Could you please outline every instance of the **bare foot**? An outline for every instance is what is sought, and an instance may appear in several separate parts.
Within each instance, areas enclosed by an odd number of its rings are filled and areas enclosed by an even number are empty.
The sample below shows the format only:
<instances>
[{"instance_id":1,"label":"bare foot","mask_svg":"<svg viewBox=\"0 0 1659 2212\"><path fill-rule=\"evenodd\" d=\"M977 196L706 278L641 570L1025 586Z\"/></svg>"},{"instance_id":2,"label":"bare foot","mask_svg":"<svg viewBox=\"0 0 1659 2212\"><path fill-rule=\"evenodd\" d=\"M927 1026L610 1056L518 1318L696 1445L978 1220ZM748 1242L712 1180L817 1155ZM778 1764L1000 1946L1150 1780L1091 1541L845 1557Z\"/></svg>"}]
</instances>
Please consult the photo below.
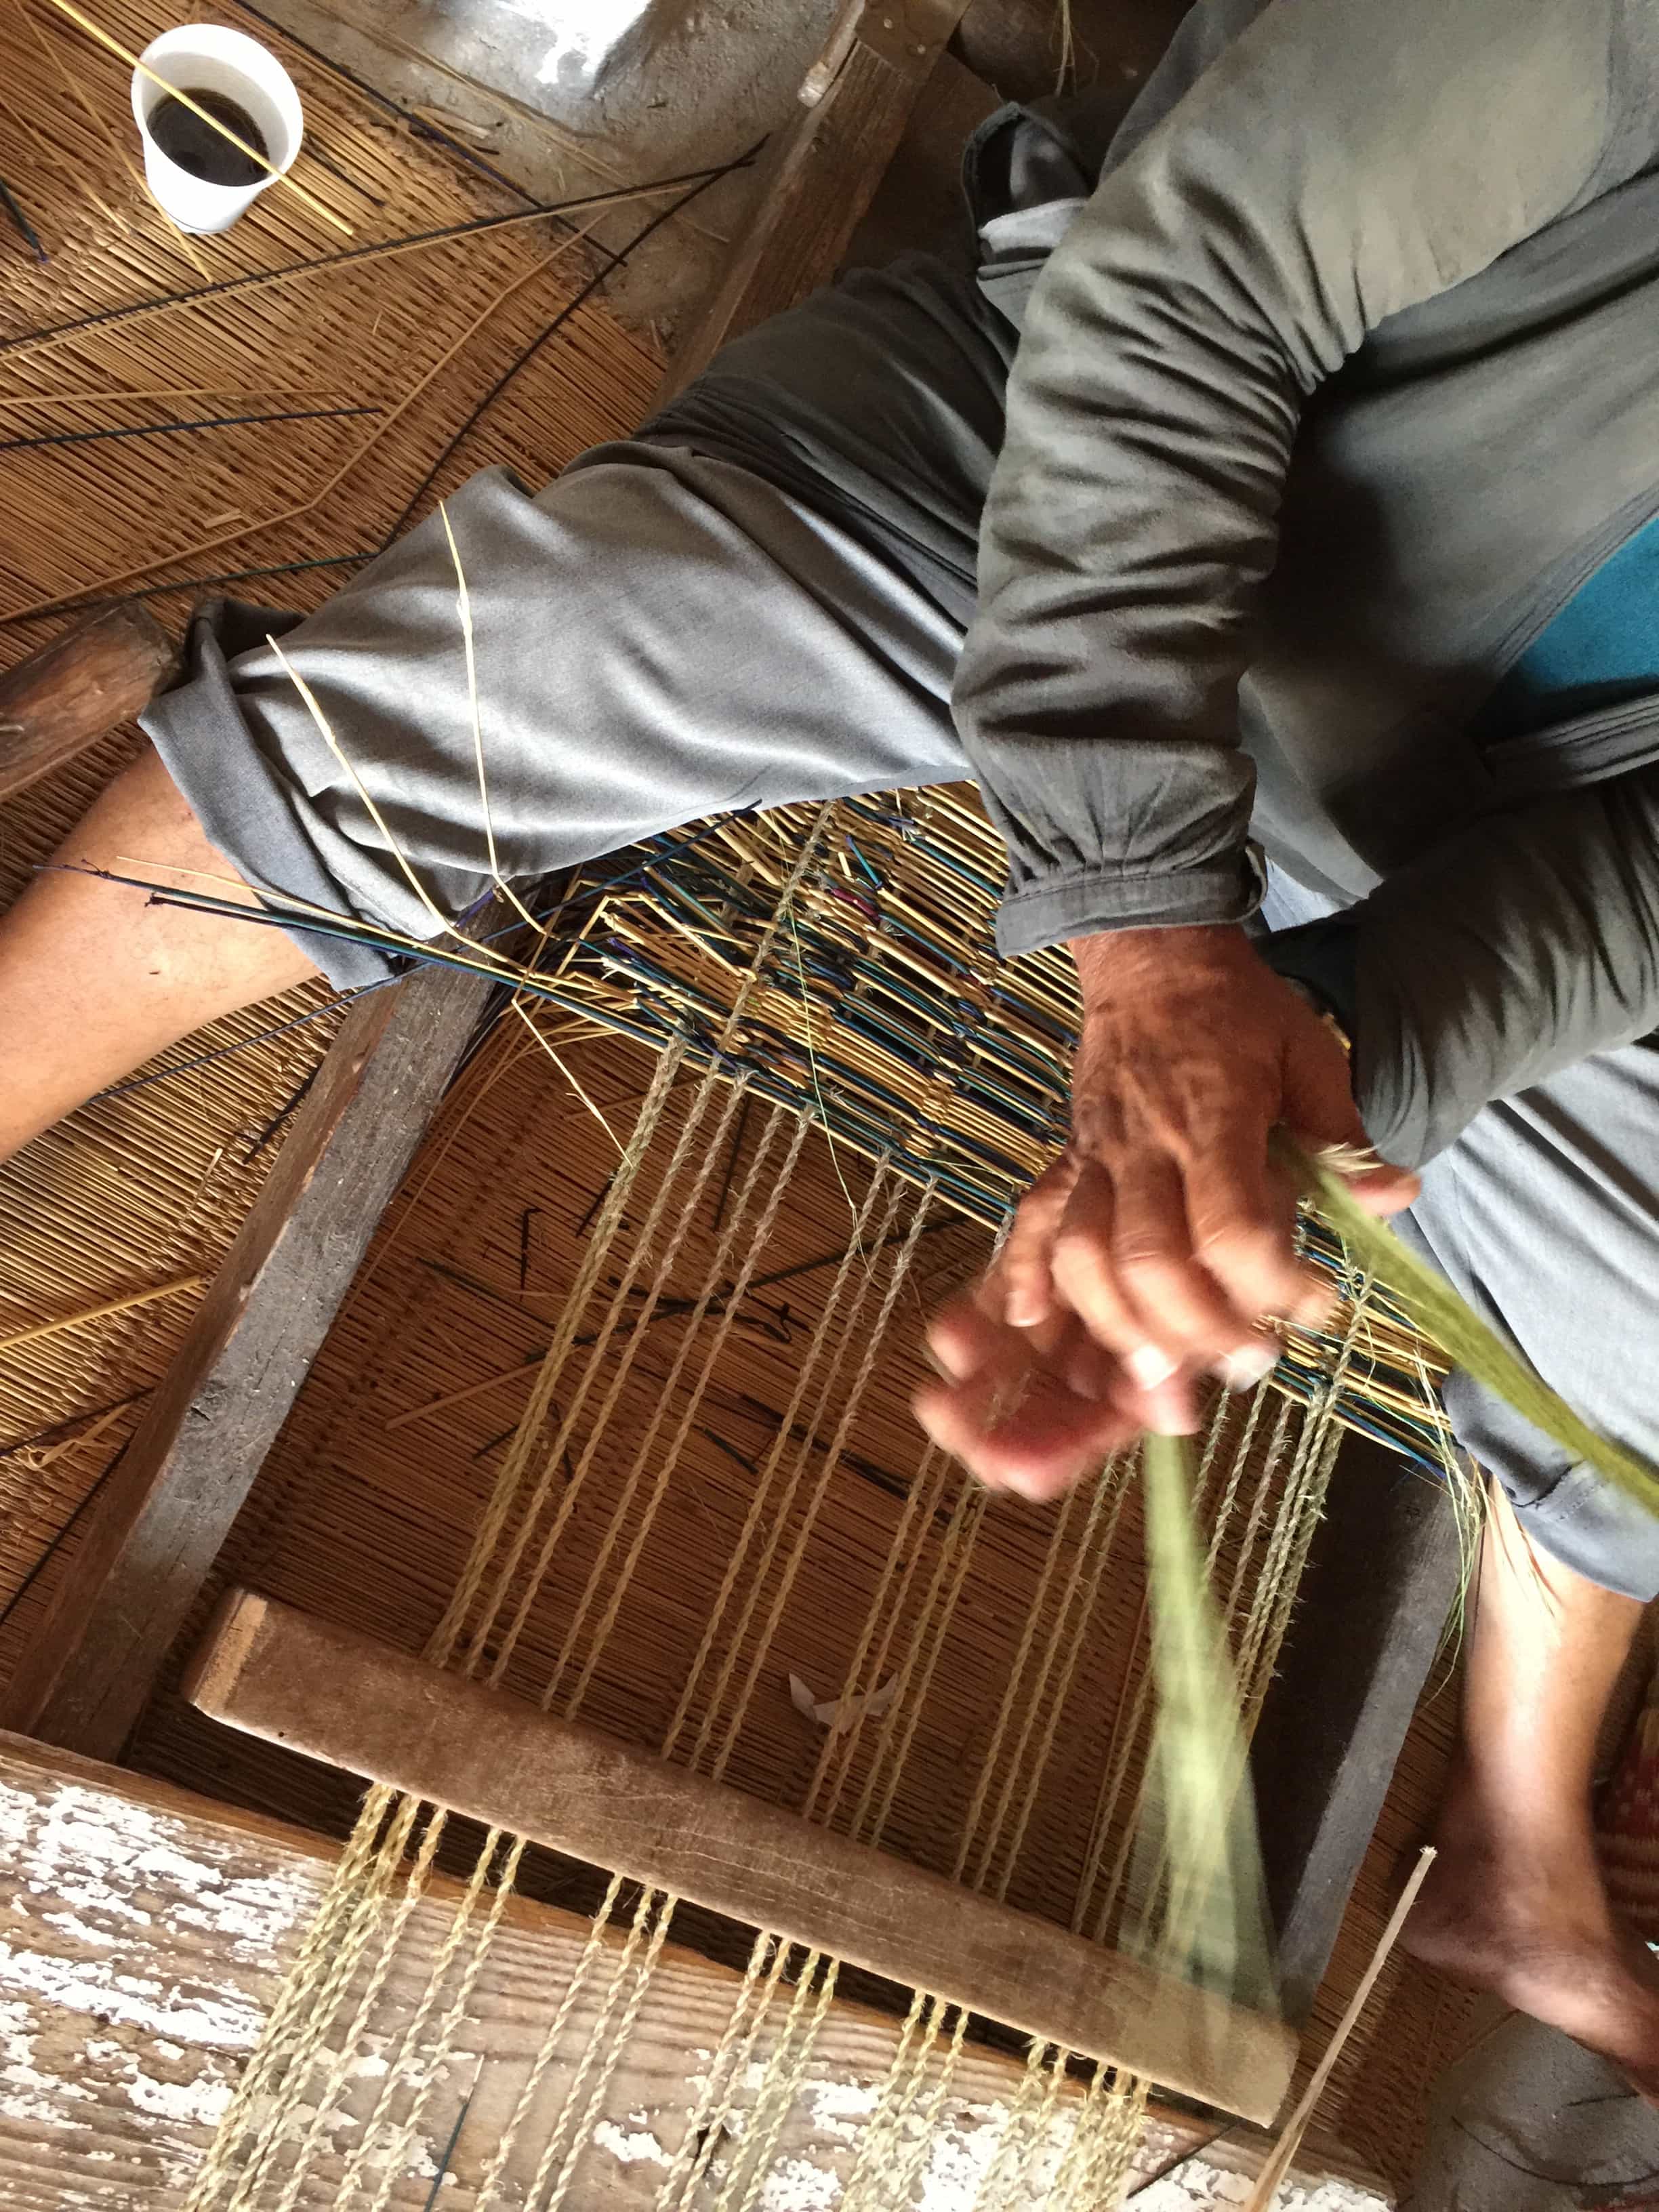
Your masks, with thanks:
<instances>
[{"instance_id":1,"label":"bare foot","mask_svg":"<svg viewBox=\"0 0 1659 2212\"><path fill-rule=\"evenodd\" d=\"M1608 2059L1648 2102L1659 2109L1659 1965L1609 1905L1586 1821L1583 1838L1572 1834L1522 1850L1512 1833L1494 1832L1470 1788L1455 1782L1438 1826L1439 1853L1400 1939L1407 1953L1464 1984L1486 1990Z\"/></svg>"}]
</instances>

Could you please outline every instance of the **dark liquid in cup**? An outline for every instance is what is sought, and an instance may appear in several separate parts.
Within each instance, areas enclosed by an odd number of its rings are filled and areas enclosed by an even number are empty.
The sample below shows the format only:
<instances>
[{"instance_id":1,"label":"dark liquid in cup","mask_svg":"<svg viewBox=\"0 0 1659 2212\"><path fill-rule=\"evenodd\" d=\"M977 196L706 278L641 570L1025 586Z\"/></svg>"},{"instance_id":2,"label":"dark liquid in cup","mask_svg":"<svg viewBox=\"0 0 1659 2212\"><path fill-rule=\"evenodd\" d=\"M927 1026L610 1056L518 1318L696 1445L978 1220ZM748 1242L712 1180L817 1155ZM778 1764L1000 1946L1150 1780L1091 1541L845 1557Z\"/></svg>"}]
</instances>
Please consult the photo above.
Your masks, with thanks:
<instances>
[{"instance_id":1,"label":"dark liquid in cup","mask_svg":"<svg viewBox=\"0 0 1659 2212\"><path fill-rule=\"evenodd\" d=\"M195 177L217 185L237 187L257 182L268 172L171 94L167 95L149 115L149 131L156 145L173 162ZM240 104L219 92L180 86L191 100L268 158L270 151L257 123Z\"/></svg>"}]
</instances>

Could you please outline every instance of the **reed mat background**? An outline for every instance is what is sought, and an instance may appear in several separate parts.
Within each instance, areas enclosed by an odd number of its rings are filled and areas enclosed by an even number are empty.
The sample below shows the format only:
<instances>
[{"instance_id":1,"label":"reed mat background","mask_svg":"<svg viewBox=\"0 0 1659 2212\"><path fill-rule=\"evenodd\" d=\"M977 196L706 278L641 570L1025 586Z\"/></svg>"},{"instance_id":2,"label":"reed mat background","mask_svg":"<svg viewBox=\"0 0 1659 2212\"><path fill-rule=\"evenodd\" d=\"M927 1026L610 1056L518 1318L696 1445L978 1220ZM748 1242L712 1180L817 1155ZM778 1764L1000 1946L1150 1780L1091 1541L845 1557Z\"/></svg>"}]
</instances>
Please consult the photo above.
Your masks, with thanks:
<instances>
[{"instance_id":1,"label":"reed mat background","mask_svg":"<svg viewBox=\"0 0 1659 2212\"><path fill-rule=\"evenodd\" d=\"M270 289L184 305L35 348L19 343L43 327L332 253L340 238L289 194L268 191L230 234L184 246L137 182L125 70L49 12L21 0L0 19L0 169L52 256L38 269L13 231L0 225L0 439L330 404L381 409L381 416L197 430L0 453L0 659L9 665L58 630L63 617L7 622L8 612L131 570L137 584L307 560L376 545L477 400L599 266L565 225L547 220L307 275ZM329 1005L320 982L215 1026L140 1073L180 1071L90 1106L0 1171L0 1337L215 1264L258 1188L295 1097L325 1048L335 1022L328 1013L258 1043L248 1041ZM0 1666L27 1637L76 1538L63 1533L129 1430L188 1321L187 1295L0 1352ZM514 196L410 137L306 57L273 40L301 89L307 119L306 181L353 222L361 246L513 210ZM427 498L489 462L507 461L538 483L585 447L637 423L661 368L656 356L591 301L477 423ZM129 729L0 811L0 901L14 898L140 739ZM453 357L314 514L238 537L198 557L170 557L310 499L453 347ZM239 21L237 8L111 3L101 20L136 49L180 16ZM325 598L347 569L307 571L240 586L241 595L303 609ZM184 585L151 602L176 635L199 592ZM489 304L527 275L532 279L459 344Z\"/></svg>"},{"instance_id":2,"label":"reed mat background","mask_svg":"<svg viewBox=\"0 0 1659 2212\"><path fill-rule=\"evenodd\" d=\"M187 578L358 554L378 544L477 401L593 271L586 250L547 220L31 344L44 326L336 252L338 236L289 194L270 191L225 239L181 242L135 182L125 70L23 0L0 21L0 168L52 257L39 269L15 233L0 230L0 438L132 426L209 415L368 404L384 413L0 452L0 658L17 659L58 625L6 616L130 574L176 631L196 593ZM388 1420L529 1361L540 1347L615 1151L564 1075L514 1022L497 1030L454 1090L228 1547L223 1573L414 1649L438 1617L527 1375L392 1430ZM0 1337L215 1264L258 1187L287 1115L332 1029L320 984L220 1024L143 1073L163 1077L91 1105L0 1171ZM763 1271L801 1269L749 1298L591 1704L594 1719L633 1740L659 1738L733 1528L823 1291L870 1172L855 1151L811 1137ZM906 1408L921 1311L983 1259L986 1231L939 1207L866 1407L831 1474L823 1521L732 1771L738 1785L787 1802L823 1741L787 1696L791 1670L825 1699L842 1689L849 1627L921 1455ZM184 1295L0 1352L0 1667L28 1636L74 1544L76 1522L183 1332L192 1299ZM894 1847L945 1866L996 1698L1033 1604L1054 1514L994 1504L894 1815ZM1066 1918L1092 1803L1079 1780L1124 1711L1143 1637L1132 1499L1112 1571L1092 1601L1035 1814L1007 1875L1013 1902ZM470 434L428 497L492 460L536 480L640 419L660 368L650 349L589 301ZM370 243L512 209L513 195L415 140L316 65L273 39L300 86L309 126L302 178ZM1342 2065L1325 2118L1403 2182L1425 2088L1456 2034L1464 2001L1401 1965ZM341 1778L210 1730L164 1692L133 1744L133 1762L198 1790L343 1832L356 1795ZM1437 1785L1455 1702L1443 1685L1413 1735L1318 2014L1327 2027L1345 2003L1388 1910L1396 1856L1415 1840ZM14 896L137 739L123 732L0 816L0 900ZM539 1015L566 1067L622 1136L650 1074L641 1046ZM581 1521L525 1641L525 1669L544 1668L592 1535ZM108 0L100 19L134 49L179 19L240 20L238 8ZM239 587L289 607L314 605L351 568L341 566ZM586 1902L584 1872L549 1859L528 1885L564 1902ZM668 1315L640 1369L641 1410L676 1335ZM363 450L317 510L270 521L307 501ZM384 437L370 435L435 370ZM687 1249L707 1253L713 1209Z\"/></svg>"}]
</instances>

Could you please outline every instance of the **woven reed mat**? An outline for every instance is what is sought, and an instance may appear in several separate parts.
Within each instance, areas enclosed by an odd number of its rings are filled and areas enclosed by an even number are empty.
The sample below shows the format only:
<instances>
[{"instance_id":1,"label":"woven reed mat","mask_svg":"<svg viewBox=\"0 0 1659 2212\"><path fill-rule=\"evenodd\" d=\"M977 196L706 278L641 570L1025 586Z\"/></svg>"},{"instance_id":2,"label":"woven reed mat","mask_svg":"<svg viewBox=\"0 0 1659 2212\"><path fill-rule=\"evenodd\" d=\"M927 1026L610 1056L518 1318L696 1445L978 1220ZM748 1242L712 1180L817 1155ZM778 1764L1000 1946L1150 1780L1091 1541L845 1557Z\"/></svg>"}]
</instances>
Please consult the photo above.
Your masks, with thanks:
<instances>
[{"instance_id":1,"label":"woven reed mat","mask_svg":"<svg viewBox=\"0 0 1659 2212\"><path fill-rule=\"evenodd\" d=\"M141 188L125 68L39 4L0 13L0 170L52 258L40 269L0 216L0 441L219 416L368 406L378 413L0 450L0 660L9 665L60 627L63 617L6 623L9 611L131 573L135 585L311 560L377 545L479 400L599 267L567 223L544 220L150 313L38 346L28 334L86 316L514 209L514 196L415 137L350 88L250 20L291 69L307 111L302 181L355 226L349 240L276 185L226 236L183 245ZM261 1182L292 1104L329 1040L328 993L319 985L216 1025L143 1073L180 1071L89 1107L0 1171L0 1338L214 1267ZM0 1352L0 1668L29 1633L76 1538L70 1524L119 1448L189 1320L191 1291ZM647 405L660 363L593 300L583 305L485 413L444 466L427 501L482 465L504 460L540 482L589 444L628 432ZM0 825L0 902L13 898L138 739L128 730L6 807ZM182 14L238 23L240 10L111 0L100 20L135 52ZM314 605L351 569L309 570L234 587L284 606ZM198 591L183 583L151 601L176 634ZM362 451L314 512L266 521L307 501ZM435 367L437 374L395 422L390 415ZM641 223L669 200L641 203Z\"/></svg>"}]
</instances>

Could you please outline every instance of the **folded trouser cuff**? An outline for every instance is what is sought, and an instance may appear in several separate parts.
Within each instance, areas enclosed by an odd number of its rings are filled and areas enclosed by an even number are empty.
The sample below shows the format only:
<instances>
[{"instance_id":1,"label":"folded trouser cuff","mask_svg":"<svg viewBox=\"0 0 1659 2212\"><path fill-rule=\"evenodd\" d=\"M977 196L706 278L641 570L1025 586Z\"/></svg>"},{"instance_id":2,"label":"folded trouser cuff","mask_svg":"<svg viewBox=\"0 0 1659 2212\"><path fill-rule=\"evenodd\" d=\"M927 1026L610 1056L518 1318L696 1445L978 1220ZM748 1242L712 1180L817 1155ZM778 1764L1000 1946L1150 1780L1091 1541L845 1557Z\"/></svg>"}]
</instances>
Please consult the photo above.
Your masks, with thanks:
<instances>
[{"instance_id":1,"label":"folded trouser cuff","mask_svg":"<svg viewBox=\"0 0 1659 2212\"><path fill-rule=\"evenodd\" d=\"M997 945L1005 957L1035 951L1079 936L1134 927L1183 927L1242 923L1257 910L1265 890L1265 865L1255 847L1214 865L1152 875L1130 875L1103 869L1039 880L1007 895L997 920Z\"/></svg>"}]
</instances>

